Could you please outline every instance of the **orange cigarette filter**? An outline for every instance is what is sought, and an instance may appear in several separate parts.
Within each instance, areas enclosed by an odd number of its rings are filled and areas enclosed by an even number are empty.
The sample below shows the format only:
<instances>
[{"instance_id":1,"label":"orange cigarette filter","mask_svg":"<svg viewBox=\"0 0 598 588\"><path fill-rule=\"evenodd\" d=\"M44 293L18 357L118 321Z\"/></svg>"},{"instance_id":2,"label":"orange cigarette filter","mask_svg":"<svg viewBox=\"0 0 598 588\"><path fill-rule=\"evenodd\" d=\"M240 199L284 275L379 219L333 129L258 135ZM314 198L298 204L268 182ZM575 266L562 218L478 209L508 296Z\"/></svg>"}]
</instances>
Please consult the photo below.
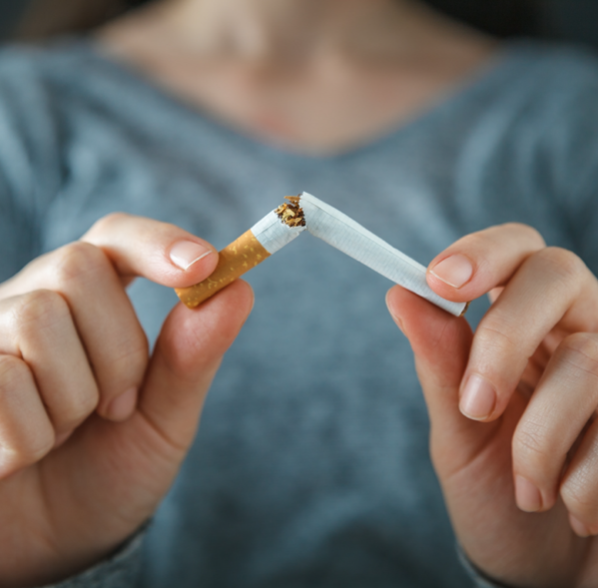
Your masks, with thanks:
<instances>
[{"instance_id":1,"label":"orange cigarette filter","mask_svg":"<svg viewBox=\"0 0 598 588\"><path fill-rule=\"evenodd\" d=\"M219 252L219 259L215 271L205 280L191 287L174 289L181 301L189 308L194 308L230 284L297 237L305 228L305 222L302 211L298 205L298 198L289 196L289 202L282 205L267 215L249 230Z\"/></svg>"},{"instance_id":2,"label":"orange cigarette filter","mask_svg":"<svg viewBox=\"0 0 598 588\"><path fill-rule=\"evenodd\" d=\"M204 281L191 287L174 289L181 301L190 308L196 307L204 301L237 279L271 255L254 235L250 229L237 239L220 251L218 264L214 272Z\"/></svg>"}]
</instances>

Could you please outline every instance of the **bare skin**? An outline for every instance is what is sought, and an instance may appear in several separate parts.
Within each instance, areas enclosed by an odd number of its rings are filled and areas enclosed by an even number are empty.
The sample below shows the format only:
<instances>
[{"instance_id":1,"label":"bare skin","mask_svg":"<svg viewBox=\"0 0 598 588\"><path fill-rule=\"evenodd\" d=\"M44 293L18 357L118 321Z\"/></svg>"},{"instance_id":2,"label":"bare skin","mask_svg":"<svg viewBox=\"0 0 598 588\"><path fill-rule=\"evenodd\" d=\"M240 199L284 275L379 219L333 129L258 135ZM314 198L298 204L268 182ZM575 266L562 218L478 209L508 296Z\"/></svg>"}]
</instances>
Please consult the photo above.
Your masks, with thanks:
<instances>
[{"instance_id":1,"label":"bare skin","mask_svg":"<svg viewBox=\"0 0 598 588\"><path fill-rule=\"evenodd\" d=\"M15 588L44 585L83 570L111 552L152 514L174 478L195 433L203 401L222 356L238 332L252 306L252 294L246 283L238 282L194 313L178 304L164 323L153 357L149 357L146 340L124 288L137 275L171 287L188 286L210 275L218 258L212 246L172 225L120 214L101 219L78 243L73 243L32 261L23 271L0 287L0 528L0 586Z\"/></svg>"},{"instance_id":2,"label":"bare skin","mask_svg":"<svg viewBox=\"0 0 598 588\"><path fill-rule=\"evenodd\" d=\"M99 221L80 241L40 257L0 288L0 587L25 588L60 580L99 561L126 540L151 515L167 491L194 436L205 396L221 357L251 311L252 295L245 283L235 283L193 313L179 304L167 318L152 358L124 288L137 275L173 288L200 282L213 271L217 259L210 244L171 225L124 215L113 215ZM397 286L387 296L390 312L411 341L432 421L431 452L458 538L473 562L491 576L515 587L590 587L598 585L595 536L598 532L598 424L592 421L598 402L594 380L598 371L598 283L582 262L569 252L546 248L540 236L528 227L509 224L466 237L442 253L430 266L429 285L447 299L466 301L489 292L498 299L474 335L463 319L454 319ZM415 2L392 0L167 0L128 17L98 32L97 41L106 53L133 66L169 92L243 132L290 149L324 154L351 149L411 120L490 62L497 51L494 42L429 12Z\"/></svg>"},{"instance_id":3,"label":"bare skin","mask_svg":"<svg viewBox=\"0 0 598 588\"><path fill-rule=\"evenodd\" d=\"M434 14L417 3L382 0L271 1L265 0L174 0L152 6L99 32L98 37L106 51L116 58L128 62L179 97L244 132L292 150L320 153L339 152L369 141L419 115L479 69L485 68L497 49L495 41Z\"/></svg>"},{"instance_id":4,"label":"bare skin","mask_svg":"<svg viewBox=\"0 0 598 588\"><path fill-rule=\"evenodd\" d=\"M523 225L512 224L496 227L463 238L438 256L429 266L428 283L439 294L454 301L465 301L489 293L494 302L474 334L464 318L453 318L399 287L390 290L387 300L390 312L411 343L431 419L431 453L459 541L473 562L490 576L509 586L548 588L577 587L590 588L598 585L598 511L597 486L598 424L594 419L598 403L596 384L598 366L598 282L579 258L564 249L547 248L538 232Z\"/></svg>"}]
</instances>

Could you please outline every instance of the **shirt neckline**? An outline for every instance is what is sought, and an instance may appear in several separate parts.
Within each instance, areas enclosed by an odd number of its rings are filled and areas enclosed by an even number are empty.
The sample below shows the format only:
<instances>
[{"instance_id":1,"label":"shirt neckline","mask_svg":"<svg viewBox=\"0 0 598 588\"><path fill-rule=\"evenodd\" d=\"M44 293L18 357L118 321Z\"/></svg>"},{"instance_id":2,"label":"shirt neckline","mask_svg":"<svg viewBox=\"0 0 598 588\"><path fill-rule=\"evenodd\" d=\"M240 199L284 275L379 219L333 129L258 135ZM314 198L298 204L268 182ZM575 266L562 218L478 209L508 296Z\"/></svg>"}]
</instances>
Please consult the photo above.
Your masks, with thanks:
<instances>
[{"instance_id":1,"label":"shirt neckline","mask_svg":"<svg viewBox=\"0 0 598 588\"><path fill-rule=\"evenodd\" d=\"M99 43L90 37L69 39L62 47L74 44L78 46L79 55L84 55L136 86L149 93L166 107L183 113L188 117L228 138L237 144L242 144L251 150L269 158L279 161L318 165L338 161L350 160L384 148L414 131L431 124L457 103L467 98L500 74L509 62L515 47L526 44L521 41L512 41L501 45L490 59L467 77L446 90L427 108L417 113L412 118L390 126L388 130L345 149L335 152L319 154L285 148L263 140L229 124L192 104L153 80L135 67L108 54Z\"/></svg>"}]
</instances>

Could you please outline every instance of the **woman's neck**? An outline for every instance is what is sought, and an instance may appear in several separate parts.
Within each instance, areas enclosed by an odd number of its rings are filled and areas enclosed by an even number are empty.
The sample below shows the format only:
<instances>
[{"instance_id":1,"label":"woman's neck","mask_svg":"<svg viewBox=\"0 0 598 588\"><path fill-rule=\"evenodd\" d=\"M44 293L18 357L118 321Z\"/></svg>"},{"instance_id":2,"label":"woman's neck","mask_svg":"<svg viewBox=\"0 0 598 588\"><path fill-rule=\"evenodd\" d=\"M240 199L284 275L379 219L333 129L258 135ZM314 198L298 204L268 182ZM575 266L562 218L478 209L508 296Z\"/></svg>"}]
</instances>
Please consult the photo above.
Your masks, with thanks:
<instances>
[{"instance_id":1,"label":"woman's neck","mask_svg":"<svg viewBox=\"0 0 598 588\"><path fill-rule=\"evenodd\" d=\"M414 0L163 0L114 24L98 34L101 42L112 55L135 66L175 94L239 129L291 148L321 152L339 151L369 140L411 119L487 61L495 50L495 42L438 15Z\"/></svg>"},{"instance_id":2,"label":"woman's neck","mask_svg":"<svg viewBox=\"0 0 598 588\"><path fill-rule=\"evenodd\" d=\"M162 41L162 49L179 50L196 57L228 59L240 62L302 66L314 58L320 59L322 54L352 61L385 62L411 59L427 47L433 51L440 44L456 46L465 40L481 42L483 37L440 16L418 1L410 0L160 0L120 21L131 38L137 31L148 40Z\"/></svg>"},{"instance_id":3,"label":"woman's neck","mask_svg":"<svg viewBox=\"0 0 598 588\"><path fill-rule=\"evenodd\" d=\"M233 58L240 60L294 64L302 63L323 52L340 54L352 58L375 58L387 53L395 54L400 47L409 48L421 32L422 7L407 0L168 0L159 7L163 23L167 23L180 40L197 51L214 56Z\"/></svg>"}]
</instances>

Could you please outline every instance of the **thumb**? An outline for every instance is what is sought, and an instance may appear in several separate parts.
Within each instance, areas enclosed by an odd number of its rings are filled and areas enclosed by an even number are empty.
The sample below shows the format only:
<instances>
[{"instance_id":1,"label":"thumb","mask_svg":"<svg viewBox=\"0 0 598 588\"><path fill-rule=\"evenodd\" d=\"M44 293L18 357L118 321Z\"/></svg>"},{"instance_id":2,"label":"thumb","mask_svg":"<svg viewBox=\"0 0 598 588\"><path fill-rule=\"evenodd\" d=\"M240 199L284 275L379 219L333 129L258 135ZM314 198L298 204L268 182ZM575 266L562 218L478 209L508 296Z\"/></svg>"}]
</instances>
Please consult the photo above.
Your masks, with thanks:
<instances>
[{"instance_id":1,"label":"thumb","mask_svg":"<svg viewBox=\"0 0 598 588\"><path fill-rule=\"evenodd\" d=\"M165 321L142 386L136 411L128 420L116 423L93 416L78 430L70 441L48 456L47 476L43 479L50 495L61 498L52 502L56 523L56 545L66 545L60 553L80 554L82 549L87 558L108 554L155 511L158 503L166 493L193 439L205 397L223 355L234 340L251 309L253 300L251 289L246 282L236 281L194 311L179 303Z\"/></svg>"},{"instance_id":2,"label":"thumb","mask_svg":"<svg viewBox=\"0 0 598 588\"><path fill-rule=\"evenodd\" d=\"M459 390L466 367L473 336L471 329L465 319L452 316L416 295L396 285L387 295L387 304L392 317L408 339L414 353L416 368L428 408L431 424L431 452L435 466L440 477L463 467L476 454L488 431L488 426L468 419L459 412Z\"/></svg>"},{"instance_id":3,"label":"thumb","mask_svg":"<svg viewBox=\"0 0 598 588\"><path fill-rule=\"evenodd\" d=\"M165 322L157 342L140 396L138 410L153 426L164 440L184 453L192 442L206 395L224 354L235 339L251 310L253 303L253 294L247 282L237 281L195 310L190 310L180 303L175 307Z\"/></svg>"}]
</instances>

